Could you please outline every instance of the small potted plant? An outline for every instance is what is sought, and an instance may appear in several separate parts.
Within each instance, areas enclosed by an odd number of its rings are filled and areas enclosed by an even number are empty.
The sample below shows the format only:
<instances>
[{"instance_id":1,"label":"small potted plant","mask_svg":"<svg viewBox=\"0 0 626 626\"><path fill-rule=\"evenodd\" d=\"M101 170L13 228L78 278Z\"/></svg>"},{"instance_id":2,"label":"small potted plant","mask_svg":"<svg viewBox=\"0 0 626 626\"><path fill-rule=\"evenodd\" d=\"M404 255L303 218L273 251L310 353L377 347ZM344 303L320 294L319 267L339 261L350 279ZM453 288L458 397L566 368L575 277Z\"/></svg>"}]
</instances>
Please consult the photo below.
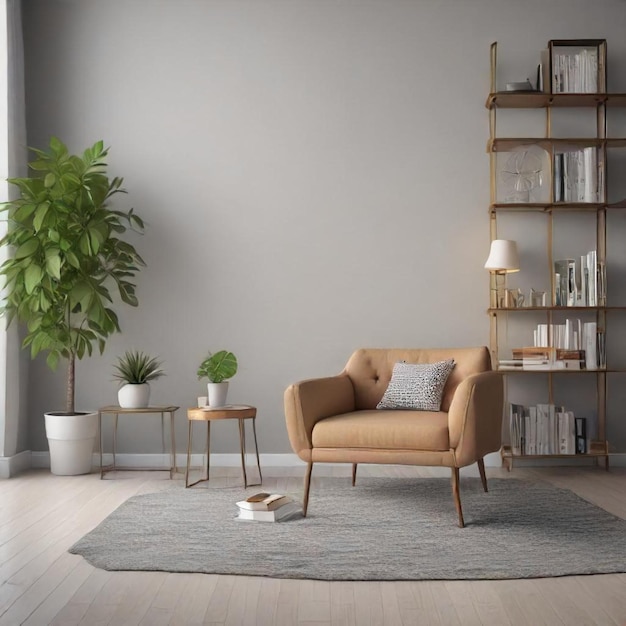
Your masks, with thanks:
<instances>
[{"instance_id":1,"label":"small potted plant","mask_svg":"<svg viewBox=\"0 0 626 626\"><path fill-rule=\"evenodd\" d=\"M207 384L208 400L209 406L214 407L225 406L227 397L228 387L228 380L236 374L238 367L237 359L233 353L225 350L222 350L213 354L209 353L208 357L203 360L198 369L197 374L199 379L207 378L209 382Z\"/></svg>"},{"instance_id":2,"label":"small potted plant","mask_svg":"<svg viewBox=\"0 0 626 626\"><path fill-rule=\"evenodd\" d=\"M118 361L114 366L114 377L123 383L118 391L118 405L123 408L144 408L149 406L150 388L149 381L154 380L164 375L161 362L140 351L133 350L125 352L123 356L118 357Z\"/></svg>"}]
</instances>

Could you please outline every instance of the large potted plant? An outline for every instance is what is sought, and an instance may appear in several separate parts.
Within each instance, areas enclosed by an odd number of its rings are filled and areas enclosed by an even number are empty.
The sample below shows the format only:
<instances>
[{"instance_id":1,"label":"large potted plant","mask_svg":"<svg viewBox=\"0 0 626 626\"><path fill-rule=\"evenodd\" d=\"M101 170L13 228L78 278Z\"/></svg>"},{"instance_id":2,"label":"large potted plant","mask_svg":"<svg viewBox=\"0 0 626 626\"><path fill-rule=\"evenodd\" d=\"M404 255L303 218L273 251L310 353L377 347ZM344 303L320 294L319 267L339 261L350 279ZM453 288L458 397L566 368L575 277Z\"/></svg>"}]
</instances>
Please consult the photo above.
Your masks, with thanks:
<instances>
[{"instance_id":1,"label":"large potted plant","mask_svg":"<svg viewBox=\"0 0 626 626\"><path fill-rule=\"evenodd\" d=\"M237 359L233 353L225 350L221 350L213 354L210 353L201 363L198 369L197 374L199 379L208 378L207 389L209 406L214 407L225 406L228 392L228 380L236 374L238 367Z\"/></svg>"},{"instance_id":2,"label":"large potted plant","mask_svg":"<svg viewBox=\"0 0 626 626\"><path fill-rule=\"evenodd\" d=\"M149 406L150 392L149 381L155 380L164 375L161 361L143 352L135 350L129 350L119 357L114 367L114 377L120 381L121 385L118 391L118 405L123 408L145 408Z\"/></svg>"},{"instance_id":3,"label":"large potted plant","mask_svg":"<svg viewBox=\"0 0 626 626\"><path fill-rule=\"evenodd\" d=\"M20 191L16 199L0 205L0 209L8 214L8 232L0 242L0 246L9 246L12 254L0 269L5 279L3 308L9 324L15 317L27 326L23 347L29 347L33 359L41 352L47 353L47 365L54 371L62 358L67 363L66 406L64 411L47 413L45 418L50 450L51 471L56 474L80 474L90 472L94 442L97 430L97 413L76 412L75 407L75 361L93 353L94 345L102 353L107 339L112 333L120 331L117 315L111 307L115 295L131 306L138 305L133 278L144 262L133 246L121 238L128 228L143 231L143 221L132 211L115 210L108 205L113 196L124 192L121 178L109 179L106 172L108 149L99 141L79 155L71 155L61 140L52 137L47 151L32 149L36 158L30 163L31 177L8 179Z\"/></svg>"}]
</instances>

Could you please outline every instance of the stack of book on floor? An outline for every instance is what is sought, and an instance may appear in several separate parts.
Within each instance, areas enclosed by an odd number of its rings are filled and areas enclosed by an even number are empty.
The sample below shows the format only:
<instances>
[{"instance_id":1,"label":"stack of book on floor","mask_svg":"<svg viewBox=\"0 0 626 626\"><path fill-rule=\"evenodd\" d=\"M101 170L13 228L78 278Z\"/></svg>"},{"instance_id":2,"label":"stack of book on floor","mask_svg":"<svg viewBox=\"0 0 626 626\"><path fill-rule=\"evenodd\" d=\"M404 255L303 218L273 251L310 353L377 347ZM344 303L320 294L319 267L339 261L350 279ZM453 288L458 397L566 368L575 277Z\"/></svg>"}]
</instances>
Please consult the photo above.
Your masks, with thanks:
<instances>
[{"instance_id":1,"label":"stack of book on floor","mask_svg":"<svg viewBox=\"0 0 626 626\"><path fill-rule=\"evenodd\" d=\"M302 515L302 508L300 504L294 501L288 496L280 494L273 494L263 492L252 495L245 500L236 502L239 512L235 519L245 521L255 521L274 522L285 521Z\"/></svg>"}]
</instances>

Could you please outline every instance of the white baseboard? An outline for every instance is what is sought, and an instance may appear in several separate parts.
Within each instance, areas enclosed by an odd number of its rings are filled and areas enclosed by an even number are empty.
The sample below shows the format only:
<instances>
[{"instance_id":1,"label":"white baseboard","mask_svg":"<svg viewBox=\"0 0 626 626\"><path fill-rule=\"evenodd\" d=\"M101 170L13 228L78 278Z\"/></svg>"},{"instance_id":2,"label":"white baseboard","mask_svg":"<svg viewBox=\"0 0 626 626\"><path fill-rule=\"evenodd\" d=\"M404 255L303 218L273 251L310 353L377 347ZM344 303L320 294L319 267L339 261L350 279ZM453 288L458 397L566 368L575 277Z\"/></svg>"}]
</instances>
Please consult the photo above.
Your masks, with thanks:
<instances>
[{"instance_id":1,"label":"white baseboard","mask_svg":"<svg viewBox=\"0 0 626 626\"><path fill-rule=\"evenodd\" d=\"M49 452L45 451L35 452L25 451L10 457L0 457L0 478L8 478L30 468L50 468ZM136 469L149 468L169 468L170 459L169 454L146 454L118 453L115 458L118 466ZM595 461L588 459L549 459L543 460L539 459L527 460L522 459L515 461L515 467L521 468L526 467L573 466L590 465ZM301 467L306 464L293 453L275 454L260 454L261 467ZM229 454L211 453L211 467L241 467L241 456L236 453ZM626 453L612 453L610 457L610 467L626 467ZM485 457L485 467L502 467L500 453L491 453ZM204 454L192 454L190 463L194 468L204 464ZM176 464L179 469L186 467L186 453L176 453ZM247 467L256 467L256 457L249 453L246 457ZM477 474L477 465L466 467L460 472L471 475ZM112 462L112 455L106 452L103 456L103 463L109 466ZM99 467L100 461L99 453L93 453L93 467ZM449 476L449 468L440 468L443 475ZM340 466L347 464L323 464Z\"/></svg>"},{"instance_id":2,"label":"white baseboard","mask_svg":"<svg viewBox=\"0 0 626 626\"><path fill-rule=\"evenodd\" d=\"M139 469L155 467L167 469L170 464L170 454L139 454L117 453L116 458L116 464L120 466ZM260 461L261 467L289 467L301 465L306 465L294 454L260 454ZM210 458L211 467L241 467L241 455L236 453L229 454L211 453ZM206 464L205 455L198 453L191 455L191 467L198 467ZM176 464L178 468L186 468L187 459L186 454L176 453ZM256 455L246 454L246 467L256 467ZM108 465L113 463L112 453L104 453L103 458L103 464ZM99 454L94 454L94 465L99 466L100 461Z\"/></svg>"},{"instance_id":3,"label":"white baseboard","mask_svg":"<svg viewBox=\"0 0 626 626\"><path fill-rule=\"evenodd\" d=\"M31 455L31 451L23 451L9 457L0 457L0 478L9 478L18 474L32 467Z\"/></svg>"},{"instance_id":4,"label":"white baseboard","mask_svg":"<svg viewBox=\"0 0 626 626\"><path fill-rule=\"evenodd\" d=\"M170 457L168 453L150 454L117 453L116 458L116 465L135 469L148 468L159 468L168 469L170 464ZM289 467L306 465L294 454L260 454L261 467ZM228 454L212 453L210 460L212 467L241 467L241 454ZM29 453L33 462L28 467L40 469L50 467L49 451L42 451ZM205 463L203 454L191 454L191 465L197 467ZM176 453L176 464L178 468L186 467L187 458L185 453ZM256 465L256 455L247 454L246 459L246 465L252 467ZM112 453L104 453L103 458L103 465L109 465L113 463ZM93 453L93 467L99 467L100 463L99 453Z\"/></svg>"}]
</instances>

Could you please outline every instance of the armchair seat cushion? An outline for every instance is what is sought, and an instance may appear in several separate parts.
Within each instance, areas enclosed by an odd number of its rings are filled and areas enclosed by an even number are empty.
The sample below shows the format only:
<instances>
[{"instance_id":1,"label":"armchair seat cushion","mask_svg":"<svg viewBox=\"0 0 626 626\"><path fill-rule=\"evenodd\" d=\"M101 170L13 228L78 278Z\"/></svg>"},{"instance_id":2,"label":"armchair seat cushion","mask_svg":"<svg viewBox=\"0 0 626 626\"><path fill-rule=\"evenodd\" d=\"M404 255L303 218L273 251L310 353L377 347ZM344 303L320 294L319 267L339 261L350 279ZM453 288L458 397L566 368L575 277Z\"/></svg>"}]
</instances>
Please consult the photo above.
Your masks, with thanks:
<instances>
[{"instance_id":1,"label":"armchair seat cushion","mask_svg":"<svg viewBox=\"0 0 626 626\"><path fill-rule=\"evenodd\" d=\"M403 410L382 410L372 409L340 414L320 420L314 425L312 433L312 443L314 448L346 448L357 449L446 451L450 450L448 419L448 413L438 412Z\"/></svg>"}]
</instances>

